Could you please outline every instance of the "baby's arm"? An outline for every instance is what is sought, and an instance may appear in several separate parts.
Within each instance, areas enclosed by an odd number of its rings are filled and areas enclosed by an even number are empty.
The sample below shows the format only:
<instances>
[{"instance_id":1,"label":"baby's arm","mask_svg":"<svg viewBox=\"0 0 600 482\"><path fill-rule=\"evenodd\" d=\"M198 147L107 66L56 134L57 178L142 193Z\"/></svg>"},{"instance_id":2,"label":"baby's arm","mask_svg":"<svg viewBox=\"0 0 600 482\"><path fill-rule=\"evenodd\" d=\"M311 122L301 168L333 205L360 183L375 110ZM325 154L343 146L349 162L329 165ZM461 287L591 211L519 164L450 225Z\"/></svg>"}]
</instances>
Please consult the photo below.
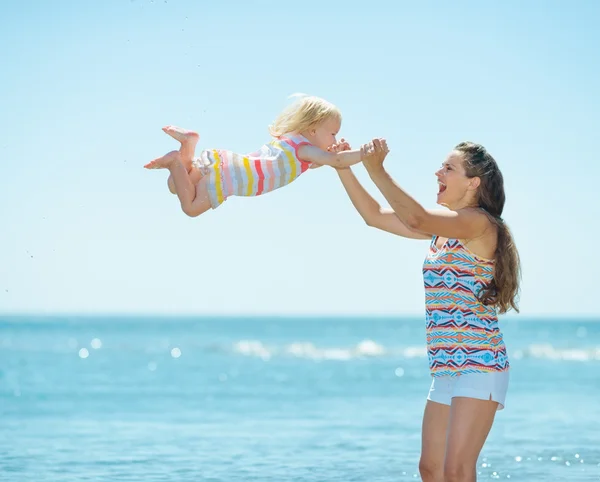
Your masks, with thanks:
<instances>
[{"instance_id":1,"label":"baby's arm","mask_svg":"<svg viewBox=\"0 0 600 482\"><path fill-rule=\"evenodd\" d=\"M339 143L337 143L331 146L327 149L327 152L333 152L337 153L339 152L352 150L349 144L346 140L342 138ZM321 164L312 163L309 169L314 169L319 168L324 166Z\"/></svg>"},{"instance_id":2,"label":"baby's arm","mask_svg":"<svg viewBox=\"0 0 600 482\"><path fill-rule=\"evenodd\" d=\"M345 151L350 151L351 149L350 145L343 137L339 142L331 146L327 150L327 152L332 153L339 153ZM313 162L309 168L310 169L314 169L318 168L323 167L324 164L318 164ZM342 169L346 169L343 166Z\"/></svg>"},{"instance_id":3,"label":"baby's arm","mask_svg":"<svg viewBox=\"0 0 600 482\"><path fill-rule=\"evenodd\" d=\"M349 167L362 161L361 150L349 150L341 152L328 152L311 145L302 145L298 150L298 156L303 160L320 165L327 165L338 168Z\"/></svg>"}]
</instances>

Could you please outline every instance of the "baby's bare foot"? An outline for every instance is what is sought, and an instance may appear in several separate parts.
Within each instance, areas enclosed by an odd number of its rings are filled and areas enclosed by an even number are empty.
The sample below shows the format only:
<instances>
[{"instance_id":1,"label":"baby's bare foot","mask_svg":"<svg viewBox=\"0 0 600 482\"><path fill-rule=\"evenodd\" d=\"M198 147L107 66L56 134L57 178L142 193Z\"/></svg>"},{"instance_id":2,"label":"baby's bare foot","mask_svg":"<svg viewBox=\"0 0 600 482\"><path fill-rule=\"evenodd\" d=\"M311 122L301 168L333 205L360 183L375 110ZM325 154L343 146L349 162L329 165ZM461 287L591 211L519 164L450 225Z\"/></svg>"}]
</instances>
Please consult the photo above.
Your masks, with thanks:
<instances>
[{"instance_id":1,"label":"baby's bare foot","mask_svg":"<svg viewBox=\"0 0 600 482\"><path fill-rule=\"evenodd\" d=\"M165 126L162 130L169 135L181 143L180 151L181 155L181 160L188 171L191 170L192 159L194 156L196 145L199 139L199 134L193 131L188 130L175 126Z\"/></svg>"},{"instance_id":2,"label":"baby's bare foot","mask_svg":"<svg viewBox=\"0 0 600 482\"><path fill-rule=\"evenodd\" d=\"M196 143L199 139L199 134L196 132L188 130L175 126L170 125L162 128L163 131L181 143L188 142L192 141Z\"/></svg>"},{"instance_id":3,"label":"baby's bare foot","mask_svg":"<svg viewBox=\"0 0 600 482\"><path fill-rule=\"evenodd\" d=\"M163 156L155 159L150 162L143 167L149 169L167 169L174 163L181 160L180 151L171 151Z\"/></svg>"}]
</instances>

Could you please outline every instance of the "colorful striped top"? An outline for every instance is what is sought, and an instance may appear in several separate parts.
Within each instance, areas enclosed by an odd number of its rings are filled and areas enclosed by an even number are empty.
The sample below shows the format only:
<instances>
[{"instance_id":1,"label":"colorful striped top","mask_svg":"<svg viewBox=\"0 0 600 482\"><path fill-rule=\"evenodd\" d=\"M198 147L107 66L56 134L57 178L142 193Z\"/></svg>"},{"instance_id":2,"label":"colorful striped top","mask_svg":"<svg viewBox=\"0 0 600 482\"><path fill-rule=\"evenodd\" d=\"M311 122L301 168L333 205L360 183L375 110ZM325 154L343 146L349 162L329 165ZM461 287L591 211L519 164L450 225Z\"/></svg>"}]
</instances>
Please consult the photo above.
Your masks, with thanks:
<instances>
[{"instance_id":1,"label":"colorful striped top","mask_svg":"<svg viewBox=\"0 0 600 482\"><path fill-rule=\"evenodd\" d=\"M302 145L310 145L309 141L302 135L284 135L263 146L260 150L253 153L244 155L225 150L210 149L202 151L200 158L194 159L193 164L203 172L208 178L208 190L213 210L224 202L230 195L243 196L258 196L275 190L291 183L309 168L311 163L299 159L298 150Z\"/></svg>"},{"instance_id":2,"label":"colorful striped top","mask_svg":"<svg viewBox=\"0 0 600 482\"><path fill-rule=\"evenodd\" d=\"M486 306L477 299L477 295L483 287L493 280L494 272L494 261L481 258L473 254L458 239L448 239L439 250L436 245L437 236L434 236L423 266L423 276L425 289L427 348L430 371L433 376L455 376L463 374L503 371L510 368L502 333L499 328L495 306Z\"/></svg>"}]
</instances>

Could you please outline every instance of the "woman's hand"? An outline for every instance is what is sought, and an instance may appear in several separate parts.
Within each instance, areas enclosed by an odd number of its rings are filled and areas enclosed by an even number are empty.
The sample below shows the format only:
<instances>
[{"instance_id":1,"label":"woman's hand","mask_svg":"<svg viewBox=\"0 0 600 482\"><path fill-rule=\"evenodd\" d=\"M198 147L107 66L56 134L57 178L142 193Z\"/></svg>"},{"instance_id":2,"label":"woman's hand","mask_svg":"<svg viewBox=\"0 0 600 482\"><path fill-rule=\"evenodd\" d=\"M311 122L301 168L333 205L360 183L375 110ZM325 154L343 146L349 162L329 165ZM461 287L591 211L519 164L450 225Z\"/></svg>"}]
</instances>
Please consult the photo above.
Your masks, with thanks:
<instances>
[{"instance_id":1,"label":"woman's hand","mask_svg":"<svg viewBox=\"0 0 600 482\"><path fill-rule=\"evenodd\" d=\"M361 155L363 164L368 171L373 171L379 169L383 169L383 163L389 151L386 140L382 138L375 138L370 142L361 146Z\"/></svg>"}]
</instances>

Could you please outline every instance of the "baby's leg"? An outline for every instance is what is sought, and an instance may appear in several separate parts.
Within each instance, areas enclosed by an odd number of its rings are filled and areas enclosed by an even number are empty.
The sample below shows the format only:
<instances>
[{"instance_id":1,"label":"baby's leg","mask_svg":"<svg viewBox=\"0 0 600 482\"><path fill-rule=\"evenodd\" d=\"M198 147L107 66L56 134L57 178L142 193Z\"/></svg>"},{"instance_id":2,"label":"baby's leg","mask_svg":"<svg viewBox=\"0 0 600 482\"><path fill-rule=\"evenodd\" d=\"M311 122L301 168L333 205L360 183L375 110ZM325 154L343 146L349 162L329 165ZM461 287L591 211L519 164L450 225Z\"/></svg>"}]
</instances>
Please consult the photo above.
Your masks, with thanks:
<instances>
[{"instance_id":1,"label":"baby's leg","mask_svg":"<svg viewBox=\"0 0 600 482\"><path fill-rule=\"evenodd\" d=\"M181 156L179 151L171 151L165 155L150 162L145 167L149 169L157 169L164 168L169 169L172 177L177 195L180 201L183 212L189 216L194 217L198 216L211 208L206 181L193 184L190 175L181 160Z\"/></svg>"},{"instance_id":2,"label":"baby's leg","mask_svg":"<svg viewBox=\"0 0 600 482\"><path fill-rule=\"evenodd\" d=\"M203 175L198 169L192 166L192 168L187 172L190 176L191 182L195 185L202 179ZM174 181L171 173L168 178L168 188L172 194L177 194Z\"/></svg>"},{"instance_id":3,"label":"baby's leg","mask_svg":"<svg viewBox=\"0 0 600 482\"><path fill-rule=\"evenodd\" d=\"M198 133L175 126L165 126L162 130L169 135L181 143L180 149L181 159L182 162L192 177L194 184L198 182L202 176L197 169L193 167L192 162L194 155L196 145L199 139ZM174 183L171 174L168 179L168 187L171 193L176 194L175 184Z\"/></svg>"}]
</instances>

